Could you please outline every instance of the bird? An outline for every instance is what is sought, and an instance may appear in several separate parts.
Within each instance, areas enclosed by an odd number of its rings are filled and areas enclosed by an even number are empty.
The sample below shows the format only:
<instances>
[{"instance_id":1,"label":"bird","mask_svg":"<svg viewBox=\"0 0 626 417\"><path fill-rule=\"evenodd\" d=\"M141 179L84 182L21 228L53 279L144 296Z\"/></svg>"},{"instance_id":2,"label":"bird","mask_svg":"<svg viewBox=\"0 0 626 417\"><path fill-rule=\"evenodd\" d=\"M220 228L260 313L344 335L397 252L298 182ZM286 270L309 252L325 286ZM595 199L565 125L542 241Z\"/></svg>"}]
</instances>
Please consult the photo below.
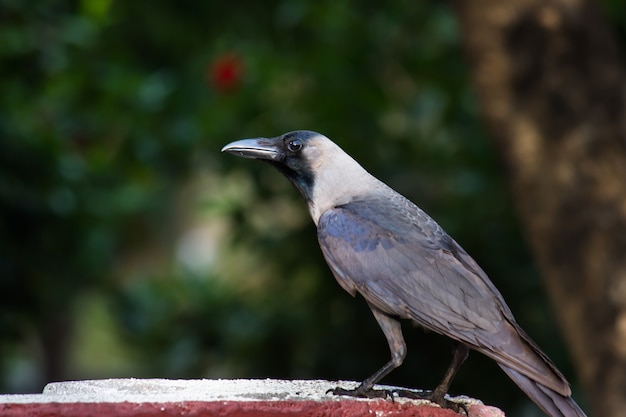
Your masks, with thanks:
<instances>
[{"instance_id":1,"label":"bird","mask_svg":"<svg viewBox=\"0 0 626 417\"><path fill-rule=\"evenodd\" d=\"M528 397L550 417L584 417L585 413L572 398L568 381L548 357L517 323L502 295L474 259L425 212L408 199L372 175L347 153L327 137L317 132L299 130L268 138L262 137L234 141L223 147L222 151L236 156L264 161L278 169L297 189L305 201L317 230L318 241L324 258L340 286L352 296L361 295L367 303L386 338L391 354L391 359L354 389L337 388L329 390L334 394L358 397L387 397L388 391L374 389L374 385L403 363L407 351L401 327L401 320L409 320L424 328L452 339L454 346L452 360L440 384L425 397L444 407L460 412L460 407L445 398L452 380L472 349L494 360ZM397 390L394 394L416 398L425 398L411 390Z\"/></svg>"}]
</instances>

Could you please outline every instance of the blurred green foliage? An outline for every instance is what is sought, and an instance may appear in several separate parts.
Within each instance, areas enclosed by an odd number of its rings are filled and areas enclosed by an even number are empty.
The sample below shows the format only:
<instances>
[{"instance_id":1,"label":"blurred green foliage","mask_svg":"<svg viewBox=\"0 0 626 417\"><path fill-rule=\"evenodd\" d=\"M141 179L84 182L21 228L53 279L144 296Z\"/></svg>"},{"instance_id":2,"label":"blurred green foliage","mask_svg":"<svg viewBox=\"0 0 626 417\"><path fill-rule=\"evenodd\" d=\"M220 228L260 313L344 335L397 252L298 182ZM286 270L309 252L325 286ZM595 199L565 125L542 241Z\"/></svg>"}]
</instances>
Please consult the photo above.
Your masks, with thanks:
<instances>
[{"instance_id":1,"label":"blurred green foliage","mask_svg":"<svg viewBox=\"0 0 626 417\"><path fill-rule=\"evenodd\" d=\"M426 209L481 263L504 294L521 323L567 374L573 376L535 270L520 235L497 160L479 124L453 14L442 2L420 1L375 2L286 0L225 2L80 0L30 2L3 0L0 4L0 285L0 392L37 391L49 379L112 377L254 377L363 379L389 359L386 342L362 299L353 300L338 287L323 261L305 208L287 182L267 166L219 154L222 145L242 137L275 135L295 129L315 129L334 139L370 171ZM407 326L408 359L386 382L426 388L436 385L449 360L448 341ZM509 408L527 401L495 366L475 353L461 372L451 392L469 394ZM607 1L611 14L623 17L624 7Z\"/></svg>"}]
</instances>

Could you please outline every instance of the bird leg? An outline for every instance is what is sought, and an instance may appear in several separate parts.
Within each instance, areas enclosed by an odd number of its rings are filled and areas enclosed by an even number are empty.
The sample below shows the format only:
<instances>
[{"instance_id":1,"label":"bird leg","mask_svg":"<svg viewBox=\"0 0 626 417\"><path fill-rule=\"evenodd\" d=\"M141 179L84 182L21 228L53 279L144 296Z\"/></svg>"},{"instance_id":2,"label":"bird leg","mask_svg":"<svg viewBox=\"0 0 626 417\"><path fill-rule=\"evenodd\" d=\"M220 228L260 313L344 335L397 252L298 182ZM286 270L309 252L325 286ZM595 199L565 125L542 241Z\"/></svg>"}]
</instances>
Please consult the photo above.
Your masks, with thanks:
<instances>
[{"instance_id":1,"label":"bird leg","mask_svg":"<svg viewBox=\"0 0 626 417\"><path fill-rule=\"evenodd\" d=\"M404 397L418 399L426 399L439 405L443 408L449 408L458 413L462 408L467 416L468 412L464 405L455 403L444 398L447 393L454 377L461 366L469 355L469 348L465 345L461 343L455 342L452 361L449 366L440 384L432 391L423 393L407 390L396 390L392 391L399 396Z\"/></svg>"},{"instance_id":2,"label":"bird leg","mask_svg":"<svg viewBox=\"0 0 626 417\"><path fill-rule=\"evenodd\" d=\"M375 398L394 398L389 390L374 390L373 386L394 369L401 365L406 355L406 345L402 334L401 325L399 321L370 305L372 311L387 340L392 356L391 360L372 375L366 379L355 389L346 389L338 387L327 391L327 393L331 393L334 395L343 395L356 397Z\"/></svg>"}]
</instances>

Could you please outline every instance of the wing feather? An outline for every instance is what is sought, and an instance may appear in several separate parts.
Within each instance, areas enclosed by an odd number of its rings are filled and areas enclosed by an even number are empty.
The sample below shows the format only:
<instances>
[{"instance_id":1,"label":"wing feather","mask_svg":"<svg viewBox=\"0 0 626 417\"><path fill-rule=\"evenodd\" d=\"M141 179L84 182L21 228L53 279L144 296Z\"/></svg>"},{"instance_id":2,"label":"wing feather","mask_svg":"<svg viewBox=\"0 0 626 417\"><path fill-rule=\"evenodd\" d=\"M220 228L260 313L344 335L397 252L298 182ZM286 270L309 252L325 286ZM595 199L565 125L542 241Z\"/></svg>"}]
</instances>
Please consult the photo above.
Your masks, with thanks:
<instances>
[{"instance_id":1,"label":"wing feather","mask_svg":"<svg viewBox=\"0 0 626 417\"><path fill-rule=\"evenodd\" d=\"M340 285L352 295L359 293L371 304L387 314L413 320L424 327L464 343L503 364L564 395L569 395L570 389L564 377L516 323L501 295L475 261L428 216L410 202L402 206L385 203L385 211L375 212L376 201L353 202L327 211L318 220L318 239L324 255ZM407 208L413 210L413 215L406 216Z\"/></svg>"}]
</instances>

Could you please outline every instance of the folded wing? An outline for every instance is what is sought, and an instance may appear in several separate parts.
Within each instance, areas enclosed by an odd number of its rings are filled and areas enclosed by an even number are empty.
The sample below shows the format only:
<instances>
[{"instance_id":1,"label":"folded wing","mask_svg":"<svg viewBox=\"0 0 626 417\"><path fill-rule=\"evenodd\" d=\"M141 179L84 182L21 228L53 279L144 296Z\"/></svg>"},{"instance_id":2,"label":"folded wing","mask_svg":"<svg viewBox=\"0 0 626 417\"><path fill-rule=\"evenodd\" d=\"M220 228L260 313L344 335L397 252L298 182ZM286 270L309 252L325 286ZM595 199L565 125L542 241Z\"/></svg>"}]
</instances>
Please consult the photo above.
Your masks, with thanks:
<instances>
[{"instance_id":1,"label":"folded wing","mask_svg":"<svg viewBox=\"0 0 626 417\"><path fill-rule=\"evenodd\" d=\"M318 239L324 255L340 285L353 295L358 292L370 303L385 313L414 321L426 328L459 341L497 361L502 366L511 369L564 396L570 395L571 391L565 378L517 324L499 292L471 257L431 219L416 206L408 206L408 199L395 206L386 200L384 212L376 212L376 201L353 202L327 211L320 217L318 224Z\"/></svg>"}]
</instances>

